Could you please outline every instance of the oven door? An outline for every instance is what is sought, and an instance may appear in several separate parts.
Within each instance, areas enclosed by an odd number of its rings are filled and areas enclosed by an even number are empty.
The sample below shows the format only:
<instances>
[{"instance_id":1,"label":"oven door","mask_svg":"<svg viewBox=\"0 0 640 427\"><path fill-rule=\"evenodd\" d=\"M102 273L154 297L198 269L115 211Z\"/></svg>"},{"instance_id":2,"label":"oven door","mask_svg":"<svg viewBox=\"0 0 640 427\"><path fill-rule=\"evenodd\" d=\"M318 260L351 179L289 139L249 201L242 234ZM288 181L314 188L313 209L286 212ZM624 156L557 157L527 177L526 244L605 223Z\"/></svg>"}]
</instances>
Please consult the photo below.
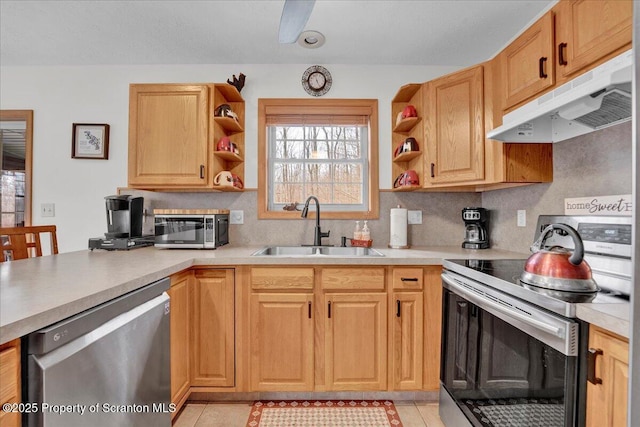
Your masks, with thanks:
<instances>
[{"instance_id":1,"label":"oven door","mask_svg":"<svg viewBox=\"0 0 640 427\"><path fill-rule=\"evenodd\" d=\"M154 220L155 228L155 246L163 248L203 248L204 244L205 224L205 220L203 215L198 216L172 215L156 215Z\"/></svg>"},{"instance_id":2,"label":"oven door","mask_svg":"<svg viewBox=\"0 0 640 427\"><path fill-rule=\"evenodd\" d=\"M443 322L440 414L446 425L501 426L575 426L584 422L584 405L577 404L584 396L577 386L579 382L579 322L557 316L464 277L445 270L443 274Z\"/></svg>"}]
</instances>

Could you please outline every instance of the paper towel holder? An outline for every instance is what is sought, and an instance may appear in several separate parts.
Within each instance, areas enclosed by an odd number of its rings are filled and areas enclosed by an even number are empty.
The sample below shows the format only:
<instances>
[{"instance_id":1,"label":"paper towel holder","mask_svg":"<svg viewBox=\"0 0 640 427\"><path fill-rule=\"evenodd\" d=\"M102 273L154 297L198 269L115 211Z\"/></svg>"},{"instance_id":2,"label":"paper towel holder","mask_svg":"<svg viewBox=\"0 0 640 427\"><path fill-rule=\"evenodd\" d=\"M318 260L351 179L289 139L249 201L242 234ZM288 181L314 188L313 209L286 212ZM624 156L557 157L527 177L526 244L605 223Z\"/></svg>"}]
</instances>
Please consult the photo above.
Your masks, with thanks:
<instances>
[{"instance_id":1,"label":"paper towel holder","mask_svg":"<svg viewBox=\"0 0 640 427\"><path fill-rule=\"evenodd\" d=\"M392 208L390 211L391 220L390 229L390 241L387 247L394 249L407 249L411 247L408 243L407 232L407 220L406 216L407 214L407 210L402 208L398 204L397 209L404 212L404 230L400 230L401 234L403 231L404 236L397 237L396 235L394 239L394 228L393 213L394 209Z\"/></svg>"}]
</instances>

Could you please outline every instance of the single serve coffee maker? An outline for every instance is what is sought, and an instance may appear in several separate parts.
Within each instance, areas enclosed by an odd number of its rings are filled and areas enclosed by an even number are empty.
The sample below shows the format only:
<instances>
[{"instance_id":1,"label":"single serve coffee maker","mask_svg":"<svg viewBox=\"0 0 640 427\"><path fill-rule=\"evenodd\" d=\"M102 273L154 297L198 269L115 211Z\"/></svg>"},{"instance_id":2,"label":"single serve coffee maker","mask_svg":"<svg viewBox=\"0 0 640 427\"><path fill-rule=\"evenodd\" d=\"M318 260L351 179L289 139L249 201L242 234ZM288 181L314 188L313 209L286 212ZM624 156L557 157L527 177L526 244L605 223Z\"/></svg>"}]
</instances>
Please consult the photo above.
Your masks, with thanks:
<instances>
[{"instance_id":1,"label":"single serve coffee maker","mask_svg":"<svg viewBox=\"0 0 640 427\"><path fill-rule=\"evenodd\" d=\"M477 207L466 207L462 209L462 218L465 224L465 239L462 244L462 248L471 249L484 249L489 248L489 239L488 235L489 223L489 211L483 208Z\"/></svg>"},{"instance_id":2,"label":"single serve coffee maker","mask_svg":"<svg viewBox=\"0 0 640 427\"><path fill-rule=\"evenodd\" d=\"M104 238L89 238L89 249L126 250L144 246L149 246L153 244L154 236L143 236L142 234L144 211L143 207L144 201L143 197L139 197L128 195L114 195L105 197L107 227L107 231Z\"/></svg>"}]
</instances>

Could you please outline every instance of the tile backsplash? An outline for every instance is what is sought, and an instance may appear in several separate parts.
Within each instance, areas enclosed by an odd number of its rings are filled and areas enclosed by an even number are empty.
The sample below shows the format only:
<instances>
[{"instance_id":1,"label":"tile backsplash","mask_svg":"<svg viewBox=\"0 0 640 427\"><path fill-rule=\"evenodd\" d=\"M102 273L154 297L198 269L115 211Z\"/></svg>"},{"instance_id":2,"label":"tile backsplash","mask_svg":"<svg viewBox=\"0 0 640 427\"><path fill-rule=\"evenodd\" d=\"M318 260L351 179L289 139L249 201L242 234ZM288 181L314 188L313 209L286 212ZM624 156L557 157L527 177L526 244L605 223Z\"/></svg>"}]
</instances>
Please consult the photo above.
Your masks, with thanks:
<instances>
[{"instance_id":1,"label":"tile backsplash","mask_svg":"<svg viewBox=\"0 0 640 427\"><path fill-rule=\"evenodd\" d=\"M413 246L456 246L461 244L464 237L464 226L461 216L461 209L466 206L481 206L490 210L490 238L492 247L512 251L527 253L531 244L538 215L564 213L564 198L625 194L632 192L632 153L631 122L554 144L554 182L479 193L398 193L387 191L380 191L380 219L368 221L375 247L385 247L389 244L390 210L398 205L409 209L422 211L423 222L419 225L409 225L408 243ZM283 220L257 220L257 192L251 189L241 193L167 193L133 190L127 189L122 193L144 196L147 213L160 208L223 208L244 211L244 225L231 225L230 236L231 244L250 245L265 245L270 244L295 245L312 243L315 221L311 219ZM352 236L355 221L321 219L323 231L331 230L331 237L323 241L339 246L341 236ZM516 227L516 213L522 209L526 210L527 222L525 227ZM145 232L154 233L150 214L145 223Z\"/></svg>"},{"instance_id":2,"label":"tile backsplash","mask_svg":"<svg viewBox=\"0 0 640 427\"><path fill-rule=\"evenodd\" d=\"M167 193L126 189L121 193L142 196L145 200L145 208L150 215L154 209L180 208L184 209L207 208L221 208L244 211L244 225L230 225L230 239L232 244L251 245L264 245L268 244L295 245L312 243L315 223L315 219L277 220L257 220L257 191L251 190L240 193ZM422 224L408 225L408 240L411 245L422 246L461 245L464 235L464 227L461 217L461 209L466 206L478 206L481 201L481 195L477 193L396 193L388 191L380 191L380 219L368 221L374 246L385 247L389 244L390 217L390 209L400 205L409 209L422 211ZM355 221L326 219L320 218L323 231L331 230L331 236L323 242L340 246L341 236L352 237ZM147 215L145 223L145 233L153 233L151 216Z\"/></svg>"}]
</instances>

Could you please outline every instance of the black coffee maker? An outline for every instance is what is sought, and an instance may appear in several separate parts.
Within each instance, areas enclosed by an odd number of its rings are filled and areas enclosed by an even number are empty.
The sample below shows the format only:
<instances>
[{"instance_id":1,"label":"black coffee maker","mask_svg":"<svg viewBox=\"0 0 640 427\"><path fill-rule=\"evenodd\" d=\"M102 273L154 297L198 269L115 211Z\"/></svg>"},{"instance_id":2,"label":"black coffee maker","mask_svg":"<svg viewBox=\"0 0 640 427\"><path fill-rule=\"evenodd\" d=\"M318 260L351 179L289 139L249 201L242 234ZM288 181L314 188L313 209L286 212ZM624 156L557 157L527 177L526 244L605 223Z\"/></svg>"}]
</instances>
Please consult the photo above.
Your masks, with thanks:
<instances>
[{"instance_id":1,"label":"black coffee maker","mask_svg":"<svg viewBox=\"0 0 640 427\"><path fill-rule=\"evenodd\" d=\"M143 208L143 197L136 197L129 195L114 195L105 197L106 205L107 231L105 238L129 238L142 236Z\"/></svg>"},{"instance_id":2,"label":"black coffee maker","mask_svg":"<svg viewBox=\"0 0 640 427\"><path fill-rule=\"evenodd\" d=\"M144 201L143 197L137 197L129 195L114 195L105 197L107 227L107 231L104 238L89 238L89 249L126 250L152 245L154 240L154 236L143 236L142 233L144 213Z\"/></svg>"},{"instance_id":3,"label":"black coffee maker","mask_svg":"<svg viewBox=\"0 0 640 427\"><path fill-rule=\"evenodd\" d=\"M489 239L488 235L489 223L489 211L483 208L477 207L466 207L462 209L462 218L465 224L465 239L462 244L462 248L471 249L484 249L489 248Z\"/></svg>"}]
</instances>

